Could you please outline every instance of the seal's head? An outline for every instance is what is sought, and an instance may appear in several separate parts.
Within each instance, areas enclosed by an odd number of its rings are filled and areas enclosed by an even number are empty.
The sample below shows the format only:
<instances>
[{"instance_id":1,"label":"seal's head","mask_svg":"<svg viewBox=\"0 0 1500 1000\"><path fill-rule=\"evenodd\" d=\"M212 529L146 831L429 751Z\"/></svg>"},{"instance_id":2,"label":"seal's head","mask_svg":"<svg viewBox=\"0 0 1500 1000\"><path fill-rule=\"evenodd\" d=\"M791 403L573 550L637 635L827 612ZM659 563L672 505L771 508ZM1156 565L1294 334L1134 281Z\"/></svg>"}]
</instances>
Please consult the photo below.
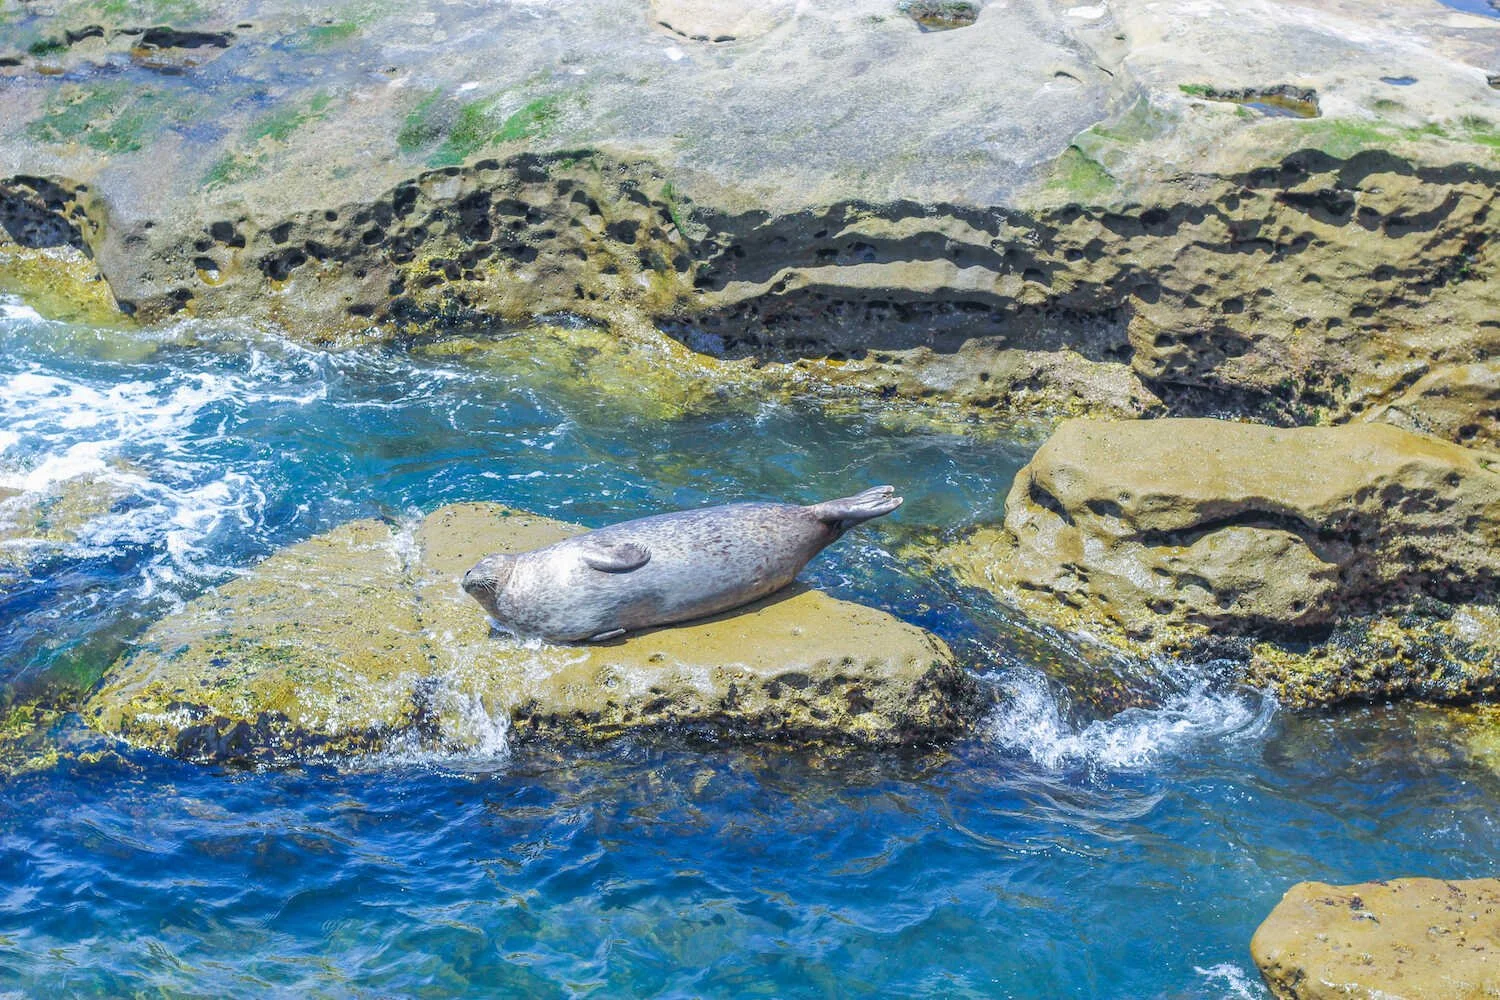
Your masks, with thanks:
<instances>
[{"instance_id":1,"label":"seal's head","mask_svg":"<svg viewBox=\"0 0 1500 1000\"><path fill-rule=\"evenodd\" d=\"M493 554L482 559L466 572L462 580L462 587L471 596L494 618L501 619L496 606L497 597L508 581L514 568L515 560L513 556L504 554Z\"/></svg>"}]
</instances>

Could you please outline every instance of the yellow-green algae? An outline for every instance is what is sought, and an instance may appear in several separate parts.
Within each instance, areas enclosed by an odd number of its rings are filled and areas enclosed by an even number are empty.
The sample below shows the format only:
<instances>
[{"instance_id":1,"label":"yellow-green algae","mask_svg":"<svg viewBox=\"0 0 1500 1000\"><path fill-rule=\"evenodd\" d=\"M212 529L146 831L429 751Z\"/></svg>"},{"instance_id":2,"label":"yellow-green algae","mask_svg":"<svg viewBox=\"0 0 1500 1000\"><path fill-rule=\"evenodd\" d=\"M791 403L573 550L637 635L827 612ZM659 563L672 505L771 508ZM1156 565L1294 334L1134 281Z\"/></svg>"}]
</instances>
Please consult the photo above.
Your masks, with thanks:
<instances>
[{"instance_id":1,"label":"yellow-green algae","mask_svg":"<svg viewBox=\"0 0 1500 1000\"><path fill-rule=\"evenodd\" d=\"M483 612L456 584L461 573L486 552L532 549L582 529L487 503L443 507L410 529L371 520L353 522L274 555L255 570L212 591L149 628L134 651L115 665L83 709L89 724L137 744L196 759L273 760L375 749L411 740L448 747L476 746L498 729L585 739L607 738L639 726L707 725L720 732L863 744L937 739L956 731L976 703L973 685L940 639L881 612L796 586L735 612L687 625L650 631L606 645L554 646L491 635Z\"/></svg>"},{"instance_id":2,"label":"yellow-green algae","mask_svg":"<svg viewBox=\"0 0 1500 1000\"><path fill-rule=\"evenodd\" d=\"M120 310L108 285L102 278L93 260L83 251L70 247L28 248L0 239L0 293L18 296L45 318L92 326L117 327L129 325L129 321Z\"/></svg>"}]
</instances>

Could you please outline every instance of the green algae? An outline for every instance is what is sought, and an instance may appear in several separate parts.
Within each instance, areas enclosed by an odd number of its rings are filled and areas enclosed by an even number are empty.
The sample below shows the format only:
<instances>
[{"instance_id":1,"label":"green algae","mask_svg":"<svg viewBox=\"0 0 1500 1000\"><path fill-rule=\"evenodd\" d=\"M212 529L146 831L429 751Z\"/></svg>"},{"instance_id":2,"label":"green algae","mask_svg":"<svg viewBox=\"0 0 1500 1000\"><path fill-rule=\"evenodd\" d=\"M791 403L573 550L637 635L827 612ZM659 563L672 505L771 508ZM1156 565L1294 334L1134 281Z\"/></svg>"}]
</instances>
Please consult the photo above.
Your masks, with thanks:
<instances>
[{"instance_id":1,"label":"green algae","mask_svg":"<svg viewBox=\"0 0 1500 1000\"><path fill-rule=\"evenodd\" d=\"M307 45L314 47L325 47L341 43L359 34L363 29L363 25L355 21L341 21L314 26L303 32L301 37Z\"/></svg>"},{"instance_id":2,"label":"green algae","mask_svg":"<svg viewBox=\"0 0 1500 1000\"><path fill-rule=\"evenodd\" d=\"M212 189L239 182L256 176L262 172L262 165L257 161L236 153L228 153L216 160L204 174L203 183L206 188Z\"/></svg>"},{"instance_id":3,"label":"green algae","mask_svg":"<svg viewBox=\"0 0 1500 1000\"><path fill-rule=\"evenodd\" d=\"M1155 106L1143 96L1115 120L1098 123L1079 134L1055 161L1043 189L1045 193L1079 203L1098 203L1106 201L1119 190L1120 183L1109 167L1120 162L1127 151L1165 135L1177 119L1173 113Z\"/></svg>"},{"instance_id":4,"label":"green algae","mask_svg":"<svg viewBox=\"0 0 1500 1000\"><path fill-rule=\"evenodd\" d=\"M323 117L332 102L332 96L326 92L320 91L310 97L305 103L276 110L259 119L248 128L246 136L252 142L268 139L278 142L286 142L294 132L308 124Z\"/></svg>"},{"instance_id":5,"label":"green algae","mask_svg":"<svg viewBox=\"0 0 1500 1000\"><path fill-rule=\"evenodd\" d=\"M292 45L315 50L341 45L356 37L386 14L388 9L375 2L359 2L336 9L327 11L327 16L318 23L307 27L294 34L290 40Z\"/></svg>"},{"instance_id":6,"label":"green algae","mask_svg":"<svg viewBox=\"0 0 1500 1000\"><path fill-rule=\"evenodd\" d=\"M471 102L460 106L456 119L442 145L427 161L433 166L457 165L498 138L493 131L487 106L480 102Z\"/></svg>"},{"instance_id":7,"label":"green algae","mask_svg":"<svg viewBox=\"0 0 1500 1000\"><path fill-rule=\"evenodd\" d=\"M1064 195L1073 200L1087 203L1105 200L1117 190L1118 182L1102 164L1074 144L1065 149L1055 162L1053 170L1044 188L1048 193Z\"/></svg>"},{"instance_id":8,"label":"green algae","mask_svg":"<svg viewBox=\"0 0 1500 1000\"><path fill-rule=\"evenodd\" d=\"M75 140L99 152L111 154L140 151L148 138L173 122L185 122L192 117L193 105L183 94L154 87L142 87L119 81L89 86L73 85L63 87L49 98L42 116L27 126L27 134L34 141L61 145Z\"/></svg>"},{"instance_id":9,"label":"green algae","mask_svg":"<svg viewBox=\"0 0 1500 1000\"><path fill-rule=\"evenodd\" d=\"M208 6L195 0L103 0L93 7L105 18L118 24L135 23L170 23L179 24L198 21L204 18L209 12Z\"/></svg>"},{"instance_id":10,"label":"green algae","mask_svg":"<svg viewBox=\"0 0 1500 1000\"><path fill-rule=\"evenodd\" d=\"M550 94L531 100L501 120L496 119L505 96L457 103L438 90L425 95L407 115L397 135L397 145L404 153L413 154L437 146L426 158L427 165L437 167L459 165L483 149L500 144L544 137L550 133L561 112L563 94Z\"/></svg>"},{"instance_id":11,"label":"green algae","mask_svg":"<svg viewBox=\"0 0 1500 1000\"><path fill-rule=\"evenodd\" d=\"M507 118L495 136L496 141L503 142L545 136L551 129L559 115L560 96L556 95L549 95L530 102Z\"/></svg>"},{"instance_id":12,"label":"green algae","mask_svg":"<svg viewBox=\"0 0 1500 1000\"><path fill-rule=\"evenodd\" d=\"M1500 152L1500 125L1479 115L1466 115L1456 120L1431 122L1415 127L1402 126L1388 121L1363 119L1323 119L1299 124L1305 143L1330 155L1342 159L1371 149L1387 149L1398 145L1431 143L1433 139L1459 144L1481 147L1493 153Z\"/></svg>"},{"instance_id":13,"label":"green algae","mask_svg":"<svg viewBox=\"0 0 1500 1000\"><path fill-rule=\"evenodd\" d=\"M309 124L326 117L333 103L332 95L320 90L305 101L272 111L252 121L245 130L245 141L250 150L227 152L213 162L203 176L203 185L211 189L246 180L264 173L269 153L267 144L281 145L287 143L295 133Z\"/></svg>"},{"instance_id":14,"label":"green algae","mask_svg":"<svg viewBox=\"0 0 1500 1000\"><path fill-rule=\"evenodd\" d=\"M1101 122L1087 129L1078 139L1085 148L1097 144L1092 140L1099 140L1118 145L1132 145L1156 139L1166 134L1177 120L1176 115L1164 109L1156 107L1145 97L1140 97L1127 111L1114 121Z\"/></svg>"},{"instance_id":15,"label":"green algae","mask_svg":"<svg viewBox=\"0 0 1500 1000\"><path fill-rule=\"evenodd\" d=\"M397 135L397 147L404 153L414 153L441 138L445 133L444 125L438 115L439 106L443 96L442 91L436 90L429 93L408 113Z\"/></svg>"},{"instance_id":16,"label":"green algae","mask_svg":"<svg viewBox=\"0 0 1500 1000\"><path fill-rule=\"evenodd\" d=\"M688 232L685 216L683 214L682 205L687 201L669 180L663 184L661 191L661 199L665 203L668 214L673 224L680 233L686 236Z\"/></svg>"}]
</instances>

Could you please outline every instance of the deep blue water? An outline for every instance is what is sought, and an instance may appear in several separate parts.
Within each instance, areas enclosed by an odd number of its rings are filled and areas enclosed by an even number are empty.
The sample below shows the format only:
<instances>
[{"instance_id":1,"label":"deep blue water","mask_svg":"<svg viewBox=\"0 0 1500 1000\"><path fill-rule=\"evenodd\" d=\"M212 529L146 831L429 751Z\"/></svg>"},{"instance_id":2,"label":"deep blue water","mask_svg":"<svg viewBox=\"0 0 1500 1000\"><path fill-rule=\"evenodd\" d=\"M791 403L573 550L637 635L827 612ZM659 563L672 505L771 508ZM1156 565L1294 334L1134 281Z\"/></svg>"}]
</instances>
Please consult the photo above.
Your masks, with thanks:
<instances>
[{"instance_id":1,"label":"deep blue water","mask_svg":"<svg viewBox=\"0 0 1500 1000\"><path fill-rule=\"evenodd\" d=\"M1439 0L1443 5L1463 12L1495 18L1500 16L1500 7L1490 0Z\"/></svg>"},{"instance_id":2,"label":"deep blue water","mask_svg":"<svg viewBox=\"0 0 1500 1000\"><path fill-rule=\"evenodd\" d=\"M16 693L89 681L152 618L280 547L356 516L408 517L454 499L495 499L593 524L655 510L750 497L811 501L893 481L908 501L884 526L847 537L808 568L811 582L934 628L1010 697L968 740L929 754L817 753L776 746L706 746L656 738L597 748L483 747L461 757L388 757L324 767L248 773L194 767L118 746L67 716L28 745L61 752L0 773L0 996L1264 997L1247 954L1249 935L1291 882L1428 874L1462 878L1493 873L1499 781L1418 712L1375 708L1301 717L1181 663L1137 679L1149 705L1112 716L1090 705L1081 654L1060 637L1037 636L902 557L904 543L995 516L1028 444L892 426L877 413L800 404L731 404L707 413L662 422L543 373L368 348L322 353L263 334L203 326L123 335L46 323L13 303L0 310L0 485L26 492L0 504L0 524L48 497L79 498L79 482L107 483L105 499L84 504L71 538L0 543L0 602L0 680Z\"/></svg>"}]
</instances>

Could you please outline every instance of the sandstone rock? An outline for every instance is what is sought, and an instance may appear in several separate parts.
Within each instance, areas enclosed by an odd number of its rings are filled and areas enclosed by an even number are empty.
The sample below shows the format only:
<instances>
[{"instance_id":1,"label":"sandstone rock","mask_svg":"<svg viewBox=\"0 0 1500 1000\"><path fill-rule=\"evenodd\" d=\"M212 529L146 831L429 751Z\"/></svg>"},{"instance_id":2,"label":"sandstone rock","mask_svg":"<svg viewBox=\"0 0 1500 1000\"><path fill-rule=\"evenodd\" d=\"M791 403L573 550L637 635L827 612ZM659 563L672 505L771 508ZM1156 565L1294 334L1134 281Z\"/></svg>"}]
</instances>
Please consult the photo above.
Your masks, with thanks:
<instances>
[{"instance_id":1,"label":"sandstone rock","mask_svg":"<svg viewBox=\"0 0 1500 1000\"><path fill-rule=\"evenodd\" d=\"M1500 451L1500 359L1440 368L1422 377L1377 415L1380 419L1405 427L1463 443L1467 446L1492 452Z\"/></svg>"},{"instance_id":2,"label":"sandstone rock","mask_svg":"<svg viewBox=\"0 0 1500 1000\"><path fill-rule=\"evenodd\" d=\"M1500 879L1448 880L1428 878L1405 878L1345 886L1306 881L1292 887L1255 933L1250 952L1272 992L1280 1000L1362 997L1371 1000L1443 1000L1500 995Z\"/></svg>"},{"instance_id":3,"label":"sandstone rock","mask_svg":"<svg viewBox=\"0 0 1500 1000\"><path fill-rule=\"evenodd\" d=\"M690 41L720 44L747 41L765 34L789 18L795 11L796 4L791 0L763 0L748 4L738 0L651 0L650 17L670 34Z\"/></svg>"},{"instance_id":4,"label":"sandstone rock","mask_svg":"<svg viewBox=\"0 0 1500 1000\"><path fill-rule=\"evenodd\" d=\"M0 120L0 223L20 245L85 250L125 309L150 322L178 315L265 317L314 340L517 320L564 310L607 324L686 323L756 358L839 362L866 352L902 361L904 372L859 388L958 402L980 411L1241 413L1292 424L1360 419L1398 403L1416 378L1492 358L1500 346L1500 242L1488 238L1500 181L1491 73L1500 55L1500 23L1415 0L1376 5L1308 0L1223 11L1177 2L973 4L973 24L925 34L895 0L735 3L628 0L472 7L427 0L308 22L305 6L286 2L182 8L174 25L113 24L92 0L24 6L10 26L19 50L0 54L10 113ZM1400 421L1480 444L1489 404L1458 392L1406 401L1453 412ZM1318 118L1274 116L1255 106L1295 92ZM954 373L953 357L971 344L995 363ZM379 69L342 78L345 64Z\"/></svg>"},{"instance_id":5,"label":"sandstone rock","mask_svg":"<svg viewBox=\"0 0 1500 1000\"><path fill-rule=\"evenodd\" d=\"M437 510L409 533L376 521L353 522L276 554L245 576L219 587L148 629L135 651L113 667L84 707L85 719L105 732L190 759L276 760L422 744L453 748L483 746L505 732L565 738L605 739L635 727L696 726L735 735L881 744L938 739L955 732L971 707L973 686L940 639L879 612L797 586L742 610L693 624L636 635L609 645L565 647L491 636L484 616L455 581L482 553L530 549L583 529L487 504L458 504Z\"/></svg>"},{"instance_id":6,"label":"sandstone rock","mask_svg":"<svg viewBox=\"0 0 1500 1000\"><path fill-rule=\"evenodd\" d=\"M1066 421L1019 473L1007 499L1004 525L979 529L938 556L963 582L999 593L1033 615L1138 652L1181 651L1228 634L1241 636L1249 680L1274 687L1294 705L1397 693L1461 699L1500 690L1496 645L1486 627L1500 570L1500 477L1477 452L1389 426L1367 424L1287 430L1215 420L1099 421ZM1393 612L1413 620L1383 622Z\"/></svg>"},{"instance_id":7,"label":"sandstone rock","mask_svg":"<svg viewBox=\"0 0 1500 1000\"><path fill-rule=\"evenodd\" d=\"M461 358L466 365L524 374L528 383L582 404L607 406L612 420L633 416L655 421L672 420L698 413L751 410L771 399L788 397L807 378L790 369L756 367L749 359L723 360L699 353L651 327L607 328L575 325L568 327L535 325L513 336L487 339L451 336L416 348L416 352L427 357Z\"/></svg>"}]
</instances>

